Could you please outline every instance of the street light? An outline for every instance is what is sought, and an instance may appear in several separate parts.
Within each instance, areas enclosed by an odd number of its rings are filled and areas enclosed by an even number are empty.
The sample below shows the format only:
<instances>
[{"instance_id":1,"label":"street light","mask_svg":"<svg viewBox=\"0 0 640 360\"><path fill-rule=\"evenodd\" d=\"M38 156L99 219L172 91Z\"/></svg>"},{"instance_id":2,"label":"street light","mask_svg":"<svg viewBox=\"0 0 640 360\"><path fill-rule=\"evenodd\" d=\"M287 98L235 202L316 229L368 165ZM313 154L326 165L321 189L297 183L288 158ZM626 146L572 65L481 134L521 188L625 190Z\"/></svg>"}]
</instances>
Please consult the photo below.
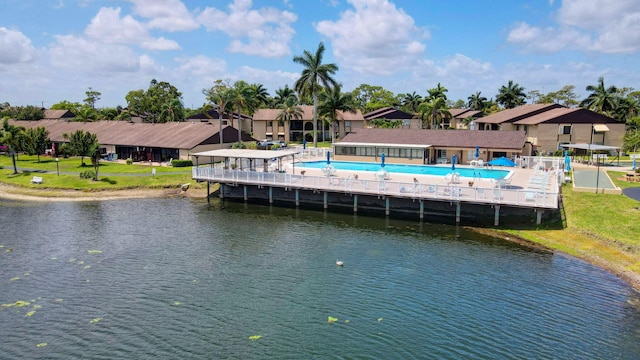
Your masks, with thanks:
<instances>
[{"instance_id":1,"label":"street light","mask_svg":"<svg viewBox=\"0 0 640 360\"><path fill-rule=\"evenodd\" d=\"M56 163L57 173L58 177L60 175L59 168L59 158L55 158Z\"/></svg>"}]
</instances>

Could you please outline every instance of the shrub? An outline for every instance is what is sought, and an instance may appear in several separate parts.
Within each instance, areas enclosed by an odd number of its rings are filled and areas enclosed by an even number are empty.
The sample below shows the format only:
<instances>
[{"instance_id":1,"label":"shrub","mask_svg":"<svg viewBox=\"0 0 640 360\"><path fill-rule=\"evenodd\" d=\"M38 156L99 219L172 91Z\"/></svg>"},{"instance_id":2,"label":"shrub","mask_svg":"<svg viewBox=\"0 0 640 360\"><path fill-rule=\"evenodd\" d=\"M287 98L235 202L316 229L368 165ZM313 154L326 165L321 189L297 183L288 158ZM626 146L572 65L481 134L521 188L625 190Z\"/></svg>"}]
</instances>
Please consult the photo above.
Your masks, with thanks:
<instances>
[{"instance_id":1,"label":"shrub","mask_svg":"<svg viewBox=\"0 0 640 360\"><path fill-rule=\"evenodd\" d=\"M191 160L176 160L174 159L171 163L172 166L175 167L188 167L193 166L193 164Z\"/></svg>"},{"instance_id":2,"label":"shrub","mask_svg":"<svg viewBox=\"0 0 640 360\"><path fill-rule=\"evenodd\" d=\"M128 165L132 165L133 163L133 162L132 158L127 158L126 160L126 164Z\"/></svg>"},{"instance_id":3,"label":"shrub","mask_svg":"<svg viewBox=\"0 0 640 360\"><path fill-rule=\"evenodd\" d=\"M79 174L80 178L85 179L94 179L95 177L95 172L92 170L87 170L85 171L84 171Z\"/></svg>"}]
</instances>

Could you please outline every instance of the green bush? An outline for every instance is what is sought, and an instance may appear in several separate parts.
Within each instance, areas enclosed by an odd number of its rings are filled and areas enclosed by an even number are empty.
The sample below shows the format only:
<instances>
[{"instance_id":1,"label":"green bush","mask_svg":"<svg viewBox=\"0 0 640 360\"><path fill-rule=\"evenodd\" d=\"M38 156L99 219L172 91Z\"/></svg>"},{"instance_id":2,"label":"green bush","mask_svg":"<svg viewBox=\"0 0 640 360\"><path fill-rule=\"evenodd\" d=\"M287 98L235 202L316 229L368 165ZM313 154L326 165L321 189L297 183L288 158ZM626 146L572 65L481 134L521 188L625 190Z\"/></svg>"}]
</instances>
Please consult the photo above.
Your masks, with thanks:
<instances>
[{"instance_id":1,"label":"green bush","mask_svg":"<svg viewBox=\"0 0 640 360\"><path fill-rule=\"evenodd\" d=\"M132 158L127 158L126 160L126 164L128 165L132 165L133 163L133 162Z\"/></svg>"},{"instance_id":2,"label":"green bush","mask_svg":"<svg viewBox=\"0 0 640 360\"><path fill-rule=\"evenodd\" d=\"M193 164L191 160L172 160L171 165L174 167L188 167L193 166Z\"/></svg>"},{"instance_id":3,"label":"green bush","mask_svg":"<svg viewBox=\"0 0 640 360\"><path fill-rule=\"evenodd\" d=\"M79 174L80 178L85 179L94 179L95 177L95 172L92 170L87 170L85 171L84 171Z\"/></svg>"}]
</instances>

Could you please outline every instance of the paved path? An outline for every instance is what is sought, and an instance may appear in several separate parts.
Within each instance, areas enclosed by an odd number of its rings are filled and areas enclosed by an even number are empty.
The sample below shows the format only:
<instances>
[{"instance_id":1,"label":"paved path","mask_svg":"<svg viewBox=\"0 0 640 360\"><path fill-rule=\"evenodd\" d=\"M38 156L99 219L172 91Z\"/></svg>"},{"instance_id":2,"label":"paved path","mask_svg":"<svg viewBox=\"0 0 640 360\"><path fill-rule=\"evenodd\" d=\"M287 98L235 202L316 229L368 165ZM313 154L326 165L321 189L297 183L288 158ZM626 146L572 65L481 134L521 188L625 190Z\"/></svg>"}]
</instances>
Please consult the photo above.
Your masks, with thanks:
<instances>
[{"instance_id":1,"label":"paved path","mask_svg":"<svg viewBox=\"0 0 640 360\"><path fill-rule=\"evenodd\" d=\"M622 190L623 194L635 200L640 201L640 187L634 187L632 188L627 188Z\"/></svg>"}]
</instances>

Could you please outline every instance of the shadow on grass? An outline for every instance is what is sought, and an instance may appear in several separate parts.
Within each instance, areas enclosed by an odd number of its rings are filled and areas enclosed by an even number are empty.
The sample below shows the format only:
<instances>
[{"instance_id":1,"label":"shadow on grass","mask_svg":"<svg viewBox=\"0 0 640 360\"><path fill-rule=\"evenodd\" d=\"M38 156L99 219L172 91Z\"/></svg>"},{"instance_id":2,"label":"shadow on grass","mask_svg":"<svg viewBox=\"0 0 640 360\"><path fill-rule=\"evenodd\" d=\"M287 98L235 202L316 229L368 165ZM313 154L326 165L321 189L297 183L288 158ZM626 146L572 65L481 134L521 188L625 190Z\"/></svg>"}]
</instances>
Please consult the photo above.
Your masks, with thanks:
<instances>
[{"instance_id":1,"label":"shadow on grass","mask_svg":"<svg viewBox=\"0 0 640 360\"><path fill-rule=\"evenodd\" d=\"M118 182L107 177L103 177L98 179L98 182L106 183L112 185L118 184L116 183Z\"/></svg>"}]
</instances>

